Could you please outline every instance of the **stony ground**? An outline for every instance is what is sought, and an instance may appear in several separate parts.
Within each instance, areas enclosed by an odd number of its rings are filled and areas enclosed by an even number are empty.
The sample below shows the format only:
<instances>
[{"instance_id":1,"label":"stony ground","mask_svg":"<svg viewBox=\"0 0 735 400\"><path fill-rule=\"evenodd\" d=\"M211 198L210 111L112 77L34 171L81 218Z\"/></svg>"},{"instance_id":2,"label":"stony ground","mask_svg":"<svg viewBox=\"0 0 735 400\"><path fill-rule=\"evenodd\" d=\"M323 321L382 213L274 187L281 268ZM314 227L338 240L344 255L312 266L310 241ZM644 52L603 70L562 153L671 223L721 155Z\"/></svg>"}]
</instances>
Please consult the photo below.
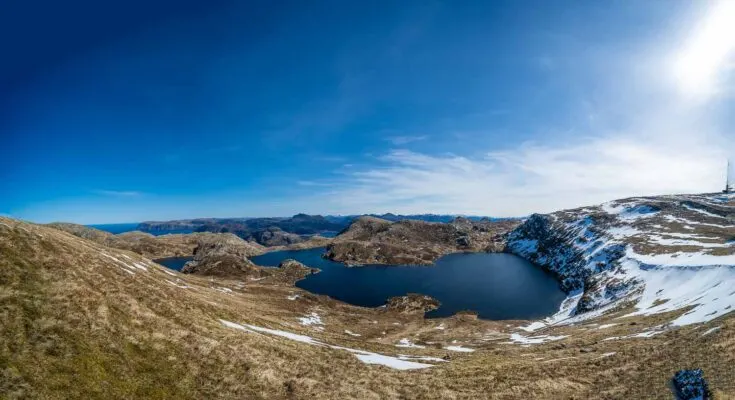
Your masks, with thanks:
<instances>
[{"instance_id":1,"label":"stony ground","mask_svg":"<svg viewBox=\"0 0 735 400\"><path fill-rule=\"evenodd\" d=\"M523 330L531 321L482 321L467 315L428 320L412 314L351 306L308 293L280 280L237 280L180 274L161 267L132 251L119 250L51 228L0 217L0 398L198 398L227 398L484 399L621 398L671 399L669 379L680 368L703 368L718 399L735 397L735 319L732 312L705 323L663 329L658 327L688 311L628 316L633 306L624 304L602 316L573 324L542 327L532 333Z\"/></svg>"}]
</instances>

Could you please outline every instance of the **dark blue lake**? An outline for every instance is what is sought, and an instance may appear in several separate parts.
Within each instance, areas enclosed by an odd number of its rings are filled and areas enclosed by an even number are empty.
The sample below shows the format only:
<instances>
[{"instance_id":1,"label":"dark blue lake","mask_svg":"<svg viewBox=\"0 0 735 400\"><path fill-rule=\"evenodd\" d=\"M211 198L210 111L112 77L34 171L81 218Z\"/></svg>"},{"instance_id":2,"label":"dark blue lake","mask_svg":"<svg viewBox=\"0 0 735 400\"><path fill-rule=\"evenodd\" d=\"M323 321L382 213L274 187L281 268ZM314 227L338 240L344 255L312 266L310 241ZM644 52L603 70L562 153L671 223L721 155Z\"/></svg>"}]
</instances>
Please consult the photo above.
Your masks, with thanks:
<instances>
[{"instance_id":1,"label":"dark blue lake","mask_svg":"<svg viewBox=\"0 0 735 400\"><path fill-rule=\"evenodd\" d=\"M323 248L306 250L271 252L252 258L253 263L263 266L276 266L283 260L291 258L310 266L320 268L321 272L298 282L297 286L311 292L324 295L359 306L374 307L385 304L387 298L412 292L431 295L442 303L439 309L426 314L427 317L447 317L463 310L477 311L481 318L496 320L511 319L528 319L546 317L556 312L565 296L554 277L527 261L514 255L501 253L483 253L453 254L442 257L432 266L375 266L350 267L322 258Z\"/></svg>"},{"instance_id":2,"label":"dark blue lake","mask_svg":"<svg viewBox=\"0 0 735 400\"><path fill-rule=\"evenodd\" d=\"M186 263L194 258L190 256L184 257L172 257L153 260L157 263L166 267L174 270L179 271L183 268Z\"/></svg>"}]
</instances>

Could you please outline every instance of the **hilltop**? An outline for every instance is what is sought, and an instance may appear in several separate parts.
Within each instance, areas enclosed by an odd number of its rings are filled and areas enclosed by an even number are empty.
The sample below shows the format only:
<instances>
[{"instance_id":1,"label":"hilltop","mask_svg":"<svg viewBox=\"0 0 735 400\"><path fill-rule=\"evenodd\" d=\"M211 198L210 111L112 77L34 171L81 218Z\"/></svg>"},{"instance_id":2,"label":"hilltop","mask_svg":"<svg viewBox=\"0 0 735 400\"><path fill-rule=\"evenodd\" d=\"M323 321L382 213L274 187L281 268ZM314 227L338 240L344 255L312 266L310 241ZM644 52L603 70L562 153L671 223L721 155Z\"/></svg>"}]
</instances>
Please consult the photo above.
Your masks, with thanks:
<instances>
[{"instance_id":1,"label":"hilltop","mask_svg":"<svg viewBox=\"0 0 735 400\"><path fill-rule=\"evenodd\" d=\"M443 255L456 252L484 252L502 251L504 244L503 236L517 226L521 221L493 221L485 220L475 221L459 217L448 223L429 222L413 220L401 220L394 222L375 217L365 216L357 219L344 231L337 236L327 247L326 257L349 265L370 264L400 264L429 265Z\"/></svg>"},{"instance_id":2,"label":"hilltop","mask_svg":"<svg viewBox=\"0 0 735 400\"><path fill-rule=\"evenodd\" d=\"M704 195L680 195L632 198L614 201L596 206L532 216L508 236L507 250L526 258L556 274L563 288L572 294L566 310L557 317L568 317L598 310L603 311L627 302L635 303L639 314L653 314L688 308L689 312L672 322L678 324L708 321L731 311L735 301L735 224L735 195L708 194Z\"/></svg>"}]
</instances>

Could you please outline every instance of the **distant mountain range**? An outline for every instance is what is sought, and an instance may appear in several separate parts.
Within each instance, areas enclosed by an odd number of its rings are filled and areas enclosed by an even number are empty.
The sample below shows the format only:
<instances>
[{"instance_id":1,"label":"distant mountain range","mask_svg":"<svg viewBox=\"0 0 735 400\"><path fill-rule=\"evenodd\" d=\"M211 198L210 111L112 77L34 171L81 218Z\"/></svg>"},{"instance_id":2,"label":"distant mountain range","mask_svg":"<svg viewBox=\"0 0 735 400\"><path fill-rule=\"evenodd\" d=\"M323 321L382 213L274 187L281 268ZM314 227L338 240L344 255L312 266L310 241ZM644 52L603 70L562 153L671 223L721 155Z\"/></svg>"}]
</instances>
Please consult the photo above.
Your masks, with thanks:
<instances>
[{"instance_id":1,"label":"distant mountain range","mask_svg":"<svg viewBox=\"0 0 735 400\"><path fill-rule=\"evenodd\" d=\"M365 215L332 216L310 215L301 213L290 217L242 218L206 218L163 221L150 221L139 223L136 229L144 232L157 233L172 231L179 232L188 230L194 232L212 232L219 233L230 232L245 239L259 236L264 231L274 231L281 230L286 233L299 235L332 234L344 230L357 218ZM387 213L382 215L370 214L368 215L394 222L401 220L417 220L431 222L450 222L459 216L457 215L440 215L434 214L400 215ZM474 221L484 220L489 221L509 220L514 218L495 218L476 216L463 216Z\"/></svg>"}]
</instances>

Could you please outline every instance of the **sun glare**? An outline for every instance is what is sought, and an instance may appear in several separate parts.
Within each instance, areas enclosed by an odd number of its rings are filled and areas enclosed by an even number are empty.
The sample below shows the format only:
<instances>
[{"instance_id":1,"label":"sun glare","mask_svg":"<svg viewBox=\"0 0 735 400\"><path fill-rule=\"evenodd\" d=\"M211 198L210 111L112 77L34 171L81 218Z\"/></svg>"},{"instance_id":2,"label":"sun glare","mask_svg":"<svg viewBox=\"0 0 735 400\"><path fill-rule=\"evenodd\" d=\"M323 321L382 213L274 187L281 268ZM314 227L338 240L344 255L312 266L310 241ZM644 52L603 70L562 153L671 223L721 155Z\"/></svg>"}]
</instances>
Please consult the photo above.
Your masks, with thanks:
<instances>
[{"instance_id":1,"label":"sun glare","mask_svg":"<svg viewBox=\"0 0 735 400\"><path fill-rule=\"evenodd\" d=\"M708 97L717 91L718 79L728 63L728 58L735 48L735 1L729 0L723 0L713 5L678 55L674 65L674 75L677 85L681 91L690 96L699 97Z\"/></svg>"}]
</instances>

